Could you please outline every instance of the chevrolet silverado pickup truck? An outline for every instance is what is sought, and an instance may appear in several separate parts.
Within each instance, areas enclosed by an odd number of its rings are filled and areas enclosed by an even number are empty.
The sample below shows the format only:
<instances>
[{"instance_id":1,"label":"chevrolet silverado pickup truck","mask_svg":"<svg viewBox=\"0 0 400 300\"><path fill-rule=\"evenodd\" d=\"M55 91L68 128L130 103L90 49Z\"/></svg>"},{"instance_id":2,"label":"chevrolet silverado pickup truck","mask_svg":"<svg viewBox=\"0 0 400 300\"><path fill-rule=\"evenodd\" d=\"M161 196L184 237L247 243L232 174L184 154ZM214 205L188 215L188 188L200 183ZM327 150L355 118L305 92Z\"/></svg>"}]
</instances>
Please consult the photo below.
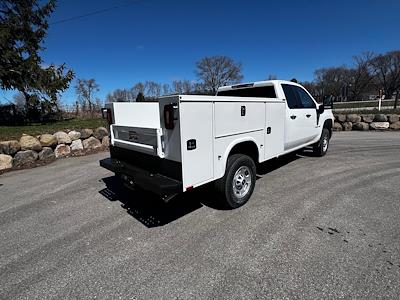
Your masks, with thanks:
<instances>
[{"instance_id":1,"label":"chevrolet silverado pickup truck","mask_svg":"<svg viewBox=\"0 0 400 300\"><path fill-rule=\"evenodd\" d=\"M319 105L304 87L294 82L278 80L271 80L220 87L215 96L184 95L174 95L162 97L153 103L108 103L102 113L108 120L110 131L110 157L100 161L101 166L115 173L127 185L141 188L156 194L166 202L178 194L211 182L215 182L215 187L226 205L231 208L236 208L246 203L252 195L256 182L256 165L311 145L316 156L324 156L328 150L334 120L329 99Z\"/></svg>"}]
</instances>

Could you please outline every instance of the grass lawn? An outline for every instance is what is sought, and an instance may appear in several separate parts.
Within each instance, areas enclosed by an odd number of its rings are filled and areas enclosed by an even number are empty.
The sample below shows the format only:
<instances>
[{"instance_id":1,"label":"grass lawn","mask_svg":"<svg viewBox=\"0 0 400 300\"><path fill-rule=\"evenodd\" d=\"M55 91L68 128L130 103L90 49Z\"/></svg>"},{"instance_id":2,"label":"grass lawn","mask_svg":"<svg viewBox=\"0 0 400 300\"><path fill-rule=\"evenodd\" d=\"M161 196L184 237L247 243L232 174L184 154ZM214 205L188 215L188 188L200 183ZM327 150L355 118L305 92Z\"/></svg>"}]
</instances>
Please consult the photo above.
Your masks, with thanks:
<instances>
[{"instance_id":1,"label":"grass lawn","mask_svg":"<svg viewBox=\"0 0 400 300\"><path fill-rule=\"evenodd\" d=\"M23 133L30 135L35 136L45 133L53 133L60 130L79 130L85 128L89 128L94 129L101 126L106 126L106 120L99 118L76 118L67 120L44 124L35 124L23 126L0 126L0 141L15 139L19 140Z\"/></svg>"}]
</instances>

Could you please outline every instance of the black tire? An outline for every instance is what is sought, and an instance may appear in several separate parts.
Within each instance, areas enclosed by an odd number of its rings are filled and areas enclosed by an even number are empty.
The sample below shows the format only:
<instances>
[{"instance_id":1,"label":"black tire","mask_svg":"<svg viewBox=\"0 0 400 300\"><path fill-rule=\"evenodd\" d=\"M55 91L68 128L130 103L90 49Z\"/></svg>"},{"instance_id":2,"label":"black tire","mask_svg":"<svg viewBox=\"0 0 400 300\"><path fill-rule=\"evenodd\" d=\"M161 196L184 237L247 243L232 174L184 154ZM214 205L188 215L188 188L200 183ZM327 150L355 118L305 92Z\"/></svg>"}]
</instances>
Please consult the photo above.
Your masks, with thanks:
<instances>
[{"instance_id":1,"label":"black tire","mask_svg":"<svg viewBox=\"0 0 400 300\"><path fill-rule=\"evenodd\" d=\"M215 183L216 190L219 192L222 197L223 203L224 206L231 209L237 208L245 204L251 196L254 190L256 179L256 167L254 161L248 156L241 154L232 154L228 159L225 174L222 178L218 179ZM247 178L242 179L247 183L241 184L244 190L240 189L241 173ZM239 184L234 186L234 177ZM243 191L244 195L240 195Z\"/></svg>"},{"instance_id":2,"label":"black tire","mask_svg":"<svg viewBox=\"0 0 400 300\"><path fill-rule=\"evenodd\" d=\"M324 156L327 152L329 147L330 135L330 133L328 129L327 128L323 128L320 139L320 141L314 145L313 150L314 154L319 157L320 157Z\"/></svg>"}]
</instances>

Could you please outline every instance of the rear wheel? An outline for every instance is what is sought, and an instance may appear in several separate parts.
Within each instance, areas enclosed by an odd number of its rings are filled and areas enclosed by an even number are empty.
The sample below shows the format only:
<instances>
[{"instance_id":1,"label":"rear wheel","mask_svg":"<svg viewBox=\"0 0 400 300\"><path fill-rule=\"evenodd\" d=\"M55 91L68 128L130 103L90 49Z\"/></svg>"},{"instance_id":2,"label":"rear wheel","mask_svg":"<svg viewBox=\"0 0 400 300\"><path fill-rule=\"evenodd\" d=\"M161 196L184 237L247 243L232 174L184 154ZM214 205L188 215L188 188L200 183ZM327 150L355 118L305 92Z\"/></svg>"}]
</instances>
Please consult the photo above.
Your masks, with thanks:
<instances>
[{"instance_id":1,"label":"rear wheel","mask_svg":"<svg viewBox=\"0 0 400 300\"><path fill-rule=\"evenodd\" d=\"M227 165L224 177L216 181L216 188L223 198L225 206L229 208L236 208L242 206L248 201L252 194L255 186L256 176L256 169L254 161L248 156L240 154L234 154L228 158Z\"/></svg>"},{"instance_id":2,"label":"rear wheel","mask_svg":"<svg viewBox=\"0 0 400 300\"><path fill-rule=\"evenodd\" d=\"M327 128L323 128L321 135L320 141L314 145L313 150L314 154L321 157L325 155L326 154L328 150L330 137L330 133L328 129Z\"/></svg>"}]
</instances>

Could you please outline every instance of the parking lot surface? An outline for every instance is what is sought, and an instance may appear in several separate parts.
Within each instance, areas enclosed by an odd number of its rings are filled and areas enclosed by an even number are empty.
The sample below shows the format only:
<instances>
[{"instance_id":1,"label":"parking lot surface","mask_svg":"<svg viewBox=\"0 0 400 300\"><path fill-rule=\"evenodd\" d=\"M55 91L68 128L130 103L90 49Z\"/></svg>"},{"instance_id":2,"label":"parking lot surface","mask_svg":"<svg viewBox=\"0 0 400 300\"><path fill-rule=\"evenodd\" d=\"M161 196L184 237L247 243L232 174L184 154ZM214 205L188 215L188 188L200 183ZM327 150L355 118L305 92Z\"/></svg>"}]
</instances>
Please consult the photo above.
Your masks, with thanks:
<instances>
[{"instance_id":1,"label":"parking lot surface","mask_svg":"<svg viewBox=\"0 0 400 300\"><path fill-rule=\"evenodd\" d=\"M111 173L98 166L98 161L109 154L103 153L83 157L63 159L44 167L5 173L0 178L0 299L98 298L136 298L140 299L203 298L247 299L260 298L400 298L400 134L393 132L341 132L334 135L328 154L322 158L313 157L306 152L288 156L268 162L259 168L259 177L253 196L244 207L234 210L222 210L217 203L212 188L206 187L180 196L168 205L162 204L146 193L129 191L121 187Z\"/></svg>"}]
</instances>

